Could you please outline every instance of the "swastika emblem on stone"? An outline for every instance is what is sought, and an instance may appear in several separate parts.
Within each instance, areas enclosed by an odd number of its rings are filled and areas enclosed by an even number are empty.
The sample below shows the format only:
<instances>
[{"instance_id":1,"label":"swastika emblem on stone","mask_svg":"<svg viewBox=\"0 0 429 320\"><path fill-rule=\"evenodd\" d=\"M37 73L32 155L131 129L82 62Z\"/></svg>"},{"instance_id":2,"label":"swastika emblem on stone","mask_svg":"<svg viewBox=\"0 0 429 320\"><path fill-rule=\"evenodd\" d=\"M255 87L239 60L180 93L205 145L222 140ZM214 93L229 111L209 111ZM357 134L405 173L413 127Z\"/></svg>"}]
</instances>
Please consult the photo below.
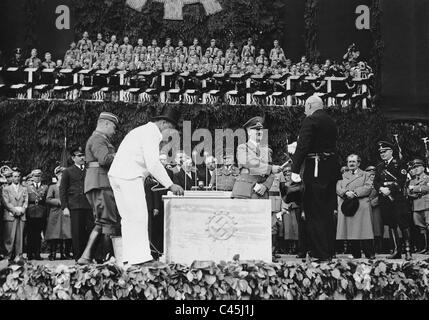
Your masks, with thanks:
<instances>
[{"instance_id":1,"label":"swastika emblem on stone","mask_svg":"<svg viewBox=\"0 0 429 320\"><path fill-rule=\"evenodd\" d=\"M164 5L164 19L171 20L183 20L183 5L202 3L207 15L211 15L223 10L218 0L154 0L154 2L163 3ZM127 5L136 10L141 12L143 7L147 4L147 0L126 0Z\"/></svg>"},{"instance_id":2,"label":"swastika emblem on stone","mask_svg":"<svg viewBox=\"0 0 429 320\"><path fill-rule=\"evenodd\" d=\"M235 234L236 230L236 223L233 218L228 212L224 211L217 211L211 216L209 218L207 231L211 237L217 240L226 240L230 238Z\"/></svg>"}]
</instances>

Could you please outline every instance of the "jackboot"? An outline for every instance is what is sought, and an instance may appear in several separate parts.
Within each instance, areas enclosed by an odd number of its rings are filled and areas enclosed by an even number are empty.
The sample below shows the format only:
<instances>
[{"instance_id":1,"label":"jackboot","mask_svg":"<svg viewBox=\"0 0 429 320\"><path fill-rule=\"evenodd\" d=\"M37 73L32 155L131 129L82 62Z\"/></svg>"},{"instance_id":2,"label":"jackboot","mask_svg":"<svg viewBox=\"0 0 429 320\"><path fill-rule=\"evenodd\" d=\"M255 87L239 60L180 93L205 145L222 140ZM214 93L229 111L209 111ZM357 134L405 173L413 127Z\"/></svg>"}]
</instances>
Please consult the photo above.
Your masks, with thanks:
<instances>
[{"instance_id":1,"label":"jackboot","mask_svg":"<svg viewBox=\"0 0 429 320\"><path fill-rule=\"evenodd\" d=\"M422 233L424 240L424 245L422 249L423 250L421 250L415 253L422 254L428 253L428 231L426 230L425 229Z\"/></svg>"},{"instance_id":2,"label":"jackboot","mask_svg":"<svg viewBox=\"0 0 429 320\"><path fill-rule=\"evenodd\" d=\"M60 240L59 246L60 248L60 260L66 260L66 258L64 254L64 240Z\"/></svg>"},{"instance_id":3,"label":"jackboot","mask_svg":"<svg viewBox=\"0 0 429 320\"><path fill-rule=\"evenodd\" d=\"M67 240L63 240L64 244L64 255L66 260L68 260L73 258L72 251L72 240L70 239L65 239Z\"/></svg>"},{"instance_id":4,"label":"jackboot","mask_svg":"<svg viewBox=\"0 0 429 320\"><path fill-rule=\"evenodd\" d=\"M409 228L402 230L405 246L405 260L408 261L412 260L411 248L410 241L411 236L410 234L410 230Z\"/></svg>"},{"instance_id":5,"label":"jackboot","mask_svg":"<svg viewBox=\"0 0 429 320\"><path fill-rule=\"evenodd\" d=\"M387 259L401 259L401 245L399 242L399 237L398 232L396 228L389 228L389 234L391 239L393 243L393 251L391 255L387 256Z\"/></svg>"}]
</instances>

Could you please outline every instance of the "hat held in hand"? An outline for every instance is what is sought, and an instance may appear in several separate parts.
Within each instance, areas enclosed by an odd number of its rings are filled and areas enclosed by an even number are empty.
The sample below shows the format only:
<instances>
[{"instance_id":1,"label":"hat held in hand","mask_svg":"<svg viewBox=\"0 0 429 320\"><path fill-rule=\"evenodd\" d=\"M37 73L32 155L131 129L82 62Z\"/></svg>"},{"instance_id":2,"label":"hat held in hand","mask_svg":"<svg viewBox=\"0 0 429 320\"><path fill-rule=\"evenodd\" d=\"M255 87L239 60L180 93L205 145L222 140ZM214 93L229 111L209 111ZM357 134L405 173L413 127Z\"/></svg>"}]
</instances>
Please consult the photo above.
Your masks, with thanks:
<instances>
[{"instance_id":1,"label":"hat held in hand","mask_svg":"<svg viewBox=\"0 0 429 320\"><path fill-rule=\"evenodd\" d=\"M359 199L357 198L349 198L344 200L341 206L341 210L345 217L353 217L356 213L359 207Z\"/></svg>"}]
</instances>

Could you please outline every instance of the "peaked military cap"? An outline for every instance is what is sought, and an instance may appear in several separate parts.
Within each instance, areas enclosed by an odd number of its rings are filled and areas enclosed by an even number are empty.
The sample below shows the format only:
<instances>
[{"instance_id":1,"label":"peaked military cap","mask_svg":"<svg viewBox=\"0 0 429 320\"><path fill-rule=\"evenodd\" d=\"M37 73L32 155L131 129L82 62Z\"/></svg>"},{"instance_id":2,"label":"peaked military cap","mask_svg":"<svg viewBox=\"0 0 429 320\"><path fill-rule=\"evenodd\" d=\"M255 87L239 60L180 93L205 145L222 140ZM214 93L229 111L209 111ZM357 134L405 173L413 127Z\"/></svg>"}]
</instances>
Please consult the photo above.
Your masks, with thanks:
<instances>
[{"instance_id":1,"label":"peaked military cap","mask_svg":"<svg viewBox=\"0 0 429 320\"><path fill-rule=\"evenodd\" d=\"M379 152L387 150L393 150L394 146L391 142L385 141L380 141L377 143L379 147Z\"/></svg>"},{"instance_id":2,"label":"peaked military cap","mask_svg":"<svg viewBox=\"0 0 429 320\"><path fill-rule=\"evenodd\" d=\"M98 120L106 120L110 121L116 125L117 127L119 124L119 119L115 114L108 112L101 112L99 116Z\"/></svg>"},{"instance_id":3,"label":"peaked military cap","mask_svg":"<svg viewBox=\"0 0 429 320\"><path fill-rule=\"evenodd\" d=\"M424 161L420 159L413 159L415 160L411 161L410 166L411 168L415 168L421 166L423 166L424 168L425 164Z\"/></svg>"},{"instance_id":4,"label":"peaked military cap","mask_svg":"<svg viewBox=\"0 0 429 320\"><path fill-rule=\"evenodd\" d=\"M262 117L256 116L258 117L254 117L247 121L243 126L243 128L248 129L246 128L253 129L262 129L264 121Z\"/></svg>"}]
</instances>

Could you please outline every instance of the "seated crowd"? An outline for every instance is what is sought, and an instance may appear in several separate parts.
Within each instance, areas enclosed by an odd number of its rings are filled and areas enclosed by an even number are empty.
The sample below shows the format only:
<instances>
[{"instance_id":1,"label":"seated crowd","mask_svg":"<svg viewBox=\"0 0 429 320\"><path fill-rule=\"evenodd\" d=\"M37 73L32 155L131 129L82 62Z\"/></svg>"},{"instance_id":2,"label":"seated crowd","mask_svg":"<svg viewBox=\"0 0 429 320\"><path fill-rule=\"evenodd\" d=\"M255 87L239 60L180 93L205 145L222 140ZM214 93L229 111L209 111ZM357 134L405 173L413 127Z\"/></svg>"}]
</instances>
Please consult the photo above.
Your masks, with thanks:
<instances>
[{"instance_id":1,"label":"seated crowd","mask_svg":"<svg viewBox=\"0 0 429 320\"><path fill-rule=\"evenodd\" d=\"M361 57L355 45L351 45L340 63L328 58L324 63L310 63L304 55L299 62L293 62L280 45L278 40L274 40L273 47L268 50L262 48L256 49L251 37L240 49L232 40L227 48L219 48L216 39L211 39L209 47L204 50L199 43L199 39L194 39L192 45L186 46L181 39L174 47L170 38L166 39L164 45L160 45L155 38L146 44L140 37L134 45L127 36L120 43L115 35L112 35L109 42L105 43L100 32L95 41L90 40L86 31L80 41L72 43L62 59L54 60L49 52L45 53L43 62L39 57L36 49L32 49L30 58L23 60L21 48L17 50L7 66L12 67L52 68L91 70L91 73L84 75L81 84L85 86L100 87L105 86L116 87L116 90L127 88L155 89L159 91L173 89L178 89L181 93L188 88L206 92L217 89L223 92L236 91L242 93L249 92L249 88L244 81L250 77L252 80L251 91L283 92L287 90L327 93L327 84L324 77L343 77L348 80L331 89L337 92L359 92L362 88L353 79L368 79L372 77L372 69ZM73 84L73 80L64 74L57 73L55 83L60 85ZM117 71L127 71L126 81L119 84L119 78L116 74ZM298 80L293 86L286 86L288 76ZM47 76L40 78L39 83L53 82ZM161 72L171 73L163 81L160 76ZM98 71L106 71L94 75Z\"/></svg>"}]
</instances>

